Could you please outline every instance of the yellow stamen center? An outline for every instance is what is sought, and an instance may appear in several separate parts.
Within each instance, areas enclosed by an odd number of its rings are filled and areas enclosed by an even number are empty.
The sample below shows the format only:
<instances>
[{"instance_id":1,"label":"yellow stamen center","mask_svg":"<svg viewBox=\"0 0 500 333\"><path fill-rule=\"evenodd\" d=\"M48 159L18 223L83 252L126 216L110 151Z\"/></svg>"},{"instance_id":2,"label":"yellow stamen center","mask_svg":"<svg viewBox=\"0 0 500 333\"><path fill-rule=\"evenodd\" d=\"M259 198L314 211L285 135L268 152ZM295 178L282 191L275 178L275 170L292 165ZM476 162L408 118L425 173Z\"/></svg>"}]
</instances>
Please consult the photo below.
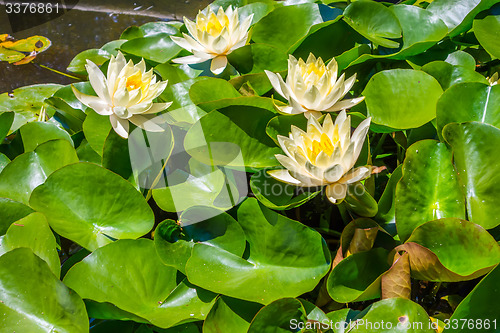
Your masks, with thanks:
<instances>
[{"instance_id":1,"label":"yellow stamen center","mask_svg":"<svg viewBox=\"0 0 500 333\"><path fill-rule=\"evenodd\" d=\"M315 63L308 63L310 64L306 64L305 73L303 73L307 76L314 72L318 77L320 77L324 74L326 69L324 65L318 67Z\"/></svg>"},{"instance_id":2,"label":"yellow stamen center","mask_svg":"<svg viewBox=\"0 0 500 333\"><path fill-rule=\"evenodd\" d=\"M222 18L222 23L213 12L209 16L208 20L202 19L197 19L196 25L198 30L207 32L214 37L219 36L224 27L228 27L229 25L229 18L224 14Z\"/></svg>"},{"instance_id":3,"label":"yellow stamen center","mask_svg":"<svg viewBox=\"0 0 500 333\"><path fill-rule=\"evenodd\" d=\"M320 141L314 140L312 143L312 149L308 149L308 151L309 157L311 161L315 161L317 156L323 151L325 153L330 157L333 152L335 147L334 145L328 136L324 133L320 136Z\"/></svg>"},{"instance_id":4,"label":"yellow stamen center","mask_svg":"<svg viewBox=\"0 0 500 333\"><path fill-rule=\"evenodd\" d=\"M132 75L127 78L126 85L127 90L130 91L134 90L138 88L143 88L147 86L147 82L143 82L142 79L142 72L138 70Z\"/></svg>"}]
</instances>

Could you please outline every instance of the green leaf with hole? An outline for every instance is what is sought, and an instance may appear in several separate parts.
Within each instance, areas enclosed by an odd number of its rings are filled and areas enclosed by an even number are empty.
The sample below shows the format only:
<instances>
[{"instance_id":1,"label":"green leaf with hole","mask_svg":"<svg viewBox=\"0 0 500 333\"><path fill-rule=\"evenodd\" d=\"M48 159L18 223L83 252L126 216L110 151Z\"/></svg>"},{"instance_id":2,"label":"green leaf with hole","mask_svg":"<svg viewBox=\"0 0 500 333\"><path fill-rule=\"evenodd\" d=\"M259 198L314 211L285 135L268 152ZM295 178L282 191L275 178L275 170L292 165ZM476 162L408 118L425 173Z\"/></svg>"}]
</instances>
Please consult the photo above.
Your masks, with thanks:
<instances>
[{"instance_id":1,"label":"green leaf with hole","mask_svg":"<svg viewBox=\"0 0 500 333\"><path fill-rule=\"evenodd\" d=\"M26 247L31 249L35 254L46 262L54 274L59 278L61 262L58 254L56 240L43 214L37 213L33 213L13 223L9 228L5 236L0 238L0 256L16 248Z\"/></svg>"},{"instance_id":2,"label":"green leaf with hole","mask_svg":"<svg viewBox=\"0 0 500 333\"><path fill-rule=\"evenodd\" d=\"M245 237L242 228L229 214L210 207L194 206L184 211L181 215L178 223L172 220L166 220L160 223L155 231L155 246L160 259L167 265L172 266L185 274L185 265L190 256L194 244L201 243L217 247L234 254L238 256L242 256L245 249Z\"/></svg>"},{"instance_id":3,"label":"green leaf with hole","mask_svg":"<svg viewBox=\"0 0 500 333\"><path fill-rule=\"evenodd\" d=\"M33 151L28 152L21 155L8 164L0 174L0 197L6 197L25 204L28 204L29 199L32 192L35 188L44 182L51 173L69 164L78 162L78 158L74 149L68 141L64 140L53 140L42 144Z\"/></svg>"},{"instance_id":4,"label":"green leaf with hole","mask_svg":"<svg viewBox=\"0 0 500 333\"><path fill-rule=\"evenodd\" d=\"M390 39L399 39L402 35L401 26L397 18L394 13L382 4L375 2L368 2L353 2L344 10L344 19L352 28L375 44L390 48L397 48L400 44L397 42Z\"/></svg>"},{"instance_id":5,"label":"green leaf with hole","mask_svg":"<svg viewBox=\"0 0 500 333\"><path fill-rule=\"evenodd\" d=\"M294 297L313 289L327 272L330 264L330 256L327 250L326 245L320 234L296 221L291 220L260 205L256 199L246 199L238 209L238 221L244 230L250 249L247 261L234 254L215 247L203 244L195 244L192 254L186 265L186 272L190 281L209 290L245 300L266 304L283 297Z\"/></svg>"},{"instance_id":6,"label":"green leaf with hole","mask_svg":"<svg viewBox=\"0 0 500 333\"><path fill-rule=\"evenodd\" d=\"M443 130L443 135L447 142L452 146L455 164L466 200L467 214L469 220L482 226L487 229L493 228L500 224L500 208L497 199L500 195L500 189L496 185L500 180L500 166L497 161L497 149L500 144L500 129L487 124L475 122L469 122L461 124L453 123L447 125Z\"/></svg>"},{"instance_id":7,"label":"green leaf with hole","mask_svg":"<svg viewBox=\"0 0 500 333\"><path fill-rule=\"evenodd\" d=\"M421 71L406 69L394 69L380 72L376 74L371 78L362 94L365 96L368 113L374 123L398 129L406 129L419 127L423 125L436 117L436 102L442 93L442 89L438 81L431 76ZM411 113L411 117L407 116Z\"/></svg>"},{"instance_id":8,"label":"green leaf with hole","mask_svg":"<svg viewBox=\"0 0 500 333\"><path fill-rule=\"evenodd\" d=\"M153 212L140 193L128 182L116 174L108 170L91 163L76 163L60 169L49 177L46 182L32 193L30 200L30 206L45 215L51 227L60 235L67 238L92 251L116 239L131 238L138 238L150 231L153 226L154 220Z\"/></svg>"},{"instance_id":9,"label":"green leaf with hole","mask_svg":"<svg viewBox=\"0 0 500 333\"><path fill-rule=\"evenodd\" d=\"M408 148L402 171L403 176L396 188L396 225L400 239L405 240L409 237L415 228L429 221L447 217L465 218L465 198L458 180L456 172L452 163L452 154L445 144L432 140L421 140Z\"/></svg>"},{"instance_id":10,"label":"green leaf with hole","mask_svg":"<svg viewBox=\"0 0 500 333\"><path fill-rule=\"evenodd\" d=\"M156 253L153 241L146 239L137 240L120 240L98 249L82 261L71 268L64 279L64 283L73 289L85 299L89 299L100 302L109 302L124 310L147 320L157 326L165 328L173 326L187 320L203 320L215 301L216 295L192 285L187 280L183 280L179 285L176 281L176 269L171 266L164 265ZM123 274L124 269L128 274Z\"/></svg>"},{"instance_id":11,"label":"green leaf with hole","mask_svg":"<svg viewBox=\"0 0 500 333\"><path fill-rule=\"evenodd\" d=\"M28 248L17 248L0 257L0 309L2 330L12 332L40 332L83 333L89 331L89 323L84 304L80 296L63 284L52 272L46 262L41 259Z\"/></svg>"}]
</instances>

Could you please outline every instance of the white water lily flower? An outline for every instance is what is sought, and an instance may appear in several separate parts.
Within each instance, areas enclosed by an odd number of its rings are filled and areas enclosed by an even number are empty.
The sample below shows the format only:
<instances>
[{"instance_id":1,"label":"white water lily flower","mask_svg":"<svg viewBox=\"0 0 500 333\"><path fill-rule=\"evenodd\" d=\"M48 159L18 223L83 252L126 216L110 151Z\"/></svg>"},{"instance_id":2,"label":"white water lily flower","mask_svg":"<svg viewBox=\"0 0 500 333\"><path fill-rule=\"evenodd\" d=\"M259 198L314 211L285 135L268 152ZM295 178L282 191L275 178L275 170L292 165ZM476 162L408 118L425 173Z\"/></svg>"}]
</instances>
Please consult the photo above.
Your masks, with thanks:
<instances>
[{"instance_id":1,"label":"white water lily flower","mask_svg":"<svg viewBox=\"0 0 500 333\"><path fill-rule=\"evenodd\" d=\"M160 132L164 130L159 125L160 121L156 119L155 114L168 108L172 103L156 103L152 101L163 92L167 85L167 81L156 82L156 78L152 69L146 72L146 66L143 58L138 64L134 64L131 59L128 63L122 53L118 52L116 57L112 56L108 65L107 76L105 76L96 64L88 59L86 67L91 85L98 96L92 96L81 93L72 85L75 96L85 105L91 108L98 114L109 117L112 126L116 133L124 138L128 138L129 121L139 127L152 132Z\"/></svg>"},{"instance_id":2,"label":"white water lily flower","mask_svg":"<svg viewBox=\"0 0 500 333\"><path fill-rule=\"evenodd\" d=\"M215 74L221 74L227 65L227 55L236 49L246 45L248 38L248 30L252 22L253 14L249 15L240 25L237 8L233 9L230 5L225 12L220 6L216 15L210 7L205 13L200 11L196 18L196 22L192 22L184 16L184 23L191 36L183 33L183 38L172 36L171 39L181 47L193 53L193 55L174 59L173 62L184 64L194 64L203 62L212 59L211 64L211 71Z\"/></svg>"},{"instance_id":3,"label":"white water lily flower","mask_svg":"<svg viewBox=\"0 0 500 333\"><path fill-rule=\"evenodd\" d=\"M362 101L364 97L357 98L340 101L349 91L355 82L356 74L345 80L345 75L343 74L337 79L338 64L334 58L326 66L321 58L316 59L312 52L305 63L300 57L298 60L290 54L288 62L288 75L285 83L280 75L269 71L265 71L274 89L289 102L289 106L281 107L277 106L280 111L285 114L298 114L302 113L308 118L312 115L316 117L320 117L322 112L329 112L338 111L350 108Z\"/></svg>"},{"instance_id":4,"label":"white water lily flower","mask_svg":"<svg viewBox=\"0 0 500 333\"><path fill-rule=\"evenodd\" d=\"M371 166L364 166L353 168L359 156L369 128L371 117L362 121L351 136L351 127L350 116L346 116L346 111L341 111L333 124L330 114L326 116L322 127L315 117L310 117L307 126L307 133L293 125L289 137L278 136L278 141L286 156L277 154L275 158L287 169L273 170L268 172L274 179L290 184L303 187L314 187L326 185L326 195L333 204L346 197L347 185L368 178L371 173Z\"/></svg>"}]
</instances>

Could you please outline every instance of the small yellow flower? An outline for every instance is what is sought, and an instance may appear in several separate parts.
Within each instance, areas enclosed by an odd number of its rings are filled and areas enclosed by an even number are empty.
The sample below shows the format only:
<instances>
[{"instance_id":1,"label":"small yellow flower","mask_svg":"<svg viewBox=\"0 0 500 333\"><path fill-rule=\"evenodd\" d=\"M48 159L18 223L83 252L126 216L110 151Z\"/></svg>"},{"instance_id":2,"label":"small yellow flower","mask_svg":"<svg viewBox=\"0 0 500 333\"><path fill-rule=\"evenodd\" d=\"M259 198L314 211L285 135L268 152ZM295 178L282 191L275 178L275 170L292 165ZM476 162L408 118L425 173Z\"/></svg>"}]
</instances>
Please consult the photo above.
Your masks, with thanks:
<instances>
[{"instance_id":1,"label":"small yellow flower","mask_svg":"<svg viewBox=\"0 0 500 333\"><path fill-rule=\"evenodd\" d=\"M326 116L322 126L315 117L308 118L307 133L293 125L289 137L278 136L278 141L286 156L277 154L276 158L286 169L268 171L273 178L286 183L298 186L307 187L326 186L326 195L333 204L346 197L347 185L370 177L372 167L368 166L354 167L360 153L370 125L371 117L362 121L351 136L350 116L346 116L346 111L341 111L333 124L330 114Z\"/></svg>"},{"instance_id":2,"label":"small yellow flower","mask_svg":"<svg viewBox=\"0 0 500 333\"><path fill-rule=\"evenodd\" d=\"M92 96L81 93L73 85L72 88L75 95L84 105L91 108L97 113L104 116L109 116L111 124L116 133L124 138L128 138L129 121L139 127L152 132L159 132L164 131L155 118L155 114L168 108L172 103L153 103L153 100L163 92L167 85L167 81L156 82L156 78L151 70L146 72L144 58L136 65L130 60L128 64L120 51L116 58L112 56L108 66L107 77L102 73L98 66L88 59L86 67L89 77L89 81L98 96Z\"/></svg>"},{"instance_id":3,"label":"small yellow flower","mask_svg":"<svg viewBox=\"0 0 500 333\"><path fill-rule=\"evenodd\" d=\"M229 6L225 12L220 6L216 15L210 7L205 13L200 11L196 18L196 23L184 17L184 23L191 36L183 33L183 38L172 36L171 39L181 47L193 53L193 55L175 59L172 62L184 64L194 64L203 62L212 59L211 64L211 71L215 74L221 74L227 65L227 55L236 49L245 45L248 39L248 30L252 22L253 14L248 17L240 24L238 14L238 10Z\"/></svg>"},{"instance_id":4,"label":"small yellow flower","mask_svg":"<svg viewBox=\"0 0 500 333\"><path fill-rule=\"evenodd\" d=\"M343 73L337 80L337 74L338 68L336 60L333 58L327 66L321 58L316 59L312 52L305 63L302 59L297 60L294 56L290 55L288 62L288 75L285 82L280 75L273 73L269 71L265 71L269 79L275 90L289 102L289 106L277 107L283 114L298 114L303 113L308 119L312 114L316 117L320 117L322 111L327 112L338 111L349 108L361 102L365 97L362 97L340 101L349 91L355 82L356 74L346 80Z\"/></svg>"}]
</instances>

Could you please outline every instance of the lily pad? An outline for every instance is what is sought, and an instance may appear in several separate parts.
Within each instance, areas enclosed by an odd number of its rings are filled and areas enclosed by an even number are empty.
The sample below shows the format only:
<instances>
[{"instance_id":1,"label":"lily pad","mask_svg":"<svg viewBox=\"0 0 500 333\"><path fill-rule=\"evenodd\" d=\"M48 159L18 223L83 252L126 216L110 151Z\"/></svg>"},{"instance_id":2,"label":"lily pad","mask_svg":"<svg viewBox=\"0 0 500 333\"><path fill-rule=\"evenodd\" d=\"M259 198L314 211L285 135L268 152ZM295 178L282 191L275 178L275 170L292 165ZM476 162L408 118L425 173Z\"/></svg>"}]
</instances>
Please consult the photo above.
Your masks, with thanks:
<instances>
[{"instance_id":1,"label":"lily pad","mask_svg":"<svg viewBox=\"0 0 500 333\"><path fill-rule=\"evenodd\" d=\"M14 120L14 116L15 116L14 112L3 112L5 113L0 113L0 144L4 140L7 135L9 134L11 126Z\"/></svg>"},{"instance_id":2,"label":"lily pad","mask_svg":"<svg viewBox=\"0 0 500 333\"><path fill-rule=\"evenodd\" d=\"M0 221L0 235L5 234L12 223L25 217L34 212L30 207L19 202L14 201L10 199L4 198L0 198L0 215L2 218Z\"/></svg>"},{"instance_id":3,"label":"lily pad","mask_svg":"<svg viewBox=\"0 0 500 333\"><path fill-rule=\"evenodd\" d=\"M49 177L45 183L34 191L30 199L30 205L36 210L45 214L50 225L58 234L72 240L91 251L111 242L116 239L141 237L152 229L154 221L153 213L140 193L136 191L134 187L124 179L108 170L91 163L76 163L60 169Z\"/></svg>"},{"instance_id":4,"label":"lily pad","mask_svg":"<svg viewBox=\"0 0 500 333\"><path fill-rule=\"evenodd\" d=\"M494 41L500 39L500 15L489 15L481 19L474 20L473 25L474 34L480 43L482 47L496 58L500 58L500 46Z\"/></svg>"},{"instance_id":5,"label":"lily pad","mask_svg":"<svg viewBox=\"0 0 500 333\"><path fill-rule=\"evenodd\" d=\"M399 236L401 240L406 240L411 234L415 228L429 221L448 217L465 218L465 199L460 186L456 172L452 163L452 154L445 144L432 140L421 140L408 148L402 171L403 176L396 188L396 223Z\"/></svg>"},{"instance_id":6,"label":"lily pad","mask_svg":"<svg viewBox=\"0 0 500 333\"><path fill-rule=\"evenodd\" d=\"M431 76L421 71L405 69L394 69L380 72L376 74L371 78L362 94L366 97L366 102L368 113L374 123L398 129L418 128L436 117L436 102L442 93L442 89L438 82ZM413 115L410 117L406 116L409 114Z\"/></svg>"},{"instance_id":7,"label":"lily pad","mask_svg":"<svg viewBox=\"0 0 500 333\"><path fill-rule=\"evenodd\" d=\"M0 174L0 196L9 198L27 205L31 194L34 189L45 181L50 174L66 165L78 162L78 158L74 149L68 141L64 140L53 140L42 144L33 151L28 152L21 155L8 164Z\"/></svg>"},{"instance_id":8,"label":"lily pad","mask_svg":"<svg viewBox=\"0 0 500 333\"><path fill-rule=\"evenodd\" d=\"M186 272L190 281L209 290L245 300L266 304L283 297L294 297L311 290L328 271L330 264L330 255L326 249L326 245L319 233L297 222L287 218L259 205L257 200L249 198L241 204L238 210L238 220L244 231L250 248L247 260L219 248L203 244L194 244L192 255L186 265Z\"/></svg>"},{"instance_id":9,"label":"lily pad","mask_svg":"<svg viewBox=\"0 0 500 333\"><path fill-rule=\"evenodd\" d=\"M39 257L47 263L55 276L59 277L61 264L57 250L57 245L56 240L43 214L39 213L33 213L13 223L9 228L5 236L0 238L0 256L14 249L24 247L29 248Z\"/></svg>"},{"instance_id":10,"label":"lily pad","mask_svg":"<svg viewBox=\"0 0 500 333\"><path fill-rule=\"evenodd\" d=\"M206 333L223 333L227 332L238 333L247 333L251 323L258 311L262 308L261 304L241 300L225 296L220 296L210 311L205 320L203 326L203 331Z\"/></svg>"},{"instance_id":11,"label":"lily pad","mask_svg":"<svg viewBox=\"0 0 500 333\"><path fill-rule=\"evenodd\" d=\"M177 286L176 279L176 269L163 264L157 255L152 241L145 239L138 240L120 240L96 250L81 262L72 267L64 279L64 283L79 293L83 298L103 302L110 302L121 309L148 320L155 325L164 328L173 326L183 321L195 319L203 320L213 304L216 295L193 286L185 280ZM127 275L123 275L123 268L127 271Z\"/></svg>"},{"instance_id":12,"label":"lily pad","mask_svg":"<svg viewBox=\"0 0 500 333\"><path fill-rule=\"evenodd\" d=\"M500 180L500 166L497 162L496 158L498 145L500 145L500 129L487 124L475 122L468 122L462 124L452 123L446 126L443 130L443 136L452 147L454 159L460 182L464 193L466 197L466 203L468 219L473 222L478 224L487 229L493 228L500 224L500 207L497 200L500 194L500 189L496 185Z\"/></svg>"},{"instance_id":13,"label":"lily pad","mask_svg":"<svg viewBox=\"0 0 500 333\"><path fill-rule=\"evenodd\" d=\"M70 136L68 132L54 124L42 122L35 122L26 124L20 128L20 132L23 139L23 143L25 151L28 152L34 150L38 146L43 143L51 140L55 140L60 139L65 140L73 146L73 141Z\"/></svg>"},{"instance_id":14,"label":"lily pad","mask_svg":"<svg viewBox=\"0 0 500 333\"><path fill-rule=\"evenodd\" d=\"M120 49L127 53L160 63L164 63L175 57L175 56L183 49L172 41L169 34L164 33L160 33L148 37L136 38L128 41L121 45Z\"/></svg>"},{"instance_id":15,"label":"lily pad","mask_svg":"<svg viewBox=\"0 0 500 333\"><path fill-rule=\"evenodd\" d=\"M89 332L89 324L83 301L76 293L64 285L53 273L44 261L37 256L29 248L17 248L0 257L0 303L0 314L2 314L2 330L28 332L43 332L80 333Z\"/></svg>"}]
</instances>

